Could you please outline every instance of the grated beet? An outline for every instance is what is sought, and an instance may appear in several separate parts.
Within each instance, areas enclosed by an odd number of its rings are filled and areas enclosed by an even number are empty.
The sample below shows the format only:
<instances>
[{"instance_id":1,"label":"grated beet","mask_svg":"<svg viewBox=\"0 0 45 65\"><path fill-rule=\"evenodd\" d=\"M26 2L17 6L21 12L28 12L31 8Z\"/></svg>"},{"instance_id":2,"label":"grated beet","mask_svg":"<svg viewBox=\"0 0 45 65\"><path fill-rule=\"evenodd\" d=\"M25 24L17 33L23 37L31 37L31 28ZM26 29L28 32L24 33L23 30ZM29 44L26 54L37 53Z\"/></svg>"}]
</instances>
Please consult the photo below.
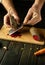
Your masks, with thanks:
<instances>
[{"instance_id":1,"label":"grated beet","mask_svg":"<svg viewBox=\"0 0 45 65\"><path fill-rule=\"evenodd\" d=\"M21 34L18 32L16 33L14 33L9 36L14 37L18 37L19 36L20 38Z\"/></svg>"}]
</instances>

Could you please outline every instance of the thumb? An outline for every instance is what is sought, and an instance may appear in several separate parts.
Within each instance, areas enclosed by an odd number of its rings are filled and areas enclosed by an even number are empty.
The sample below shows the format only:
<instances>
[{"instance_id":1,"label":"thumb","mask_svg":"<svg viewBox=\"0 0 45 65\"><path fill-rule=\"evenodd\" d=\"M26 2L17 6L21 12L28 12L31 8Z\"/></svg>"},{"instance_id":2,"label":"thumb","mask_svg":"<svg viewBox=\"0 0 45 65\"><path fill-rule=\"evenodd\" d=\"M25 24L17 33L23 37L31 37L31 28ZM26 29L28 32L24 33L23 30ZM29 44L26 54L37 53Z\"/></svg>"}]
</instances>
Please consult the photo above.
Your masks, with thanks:
<instances>
[{"instance_id":1,"label":"thumb","mask_svg":"<svg viewBox=\"0 0 45 65\"><path fill-rule=\"evenodd\" d=\"M9 14L11 14L11 16L13 16L16 21L19 22L20 19L16 11L15 10L11 10L10 9Z\"/></svg>"},{"instance_id":2,"label":"thumb","mask_svg":"<svg viewBox=\"0 0 45 65\"><path fill-rule=\"evenodd\" d=\"M28 11L23 23L26 24L28 23L28 20L30 20L32 15L32 12L31 7Z\"/></svg>"},{"instance_id":3,"label":"thumb","mask_svg":"<svg viewBox=\"0 0 45 65\"><path fill-rule=\"evenodd\" d=\"M18 23L19 23L20 19L18 15L12 14L12 15L17 22Z\"/></svg>"}]
</instances>

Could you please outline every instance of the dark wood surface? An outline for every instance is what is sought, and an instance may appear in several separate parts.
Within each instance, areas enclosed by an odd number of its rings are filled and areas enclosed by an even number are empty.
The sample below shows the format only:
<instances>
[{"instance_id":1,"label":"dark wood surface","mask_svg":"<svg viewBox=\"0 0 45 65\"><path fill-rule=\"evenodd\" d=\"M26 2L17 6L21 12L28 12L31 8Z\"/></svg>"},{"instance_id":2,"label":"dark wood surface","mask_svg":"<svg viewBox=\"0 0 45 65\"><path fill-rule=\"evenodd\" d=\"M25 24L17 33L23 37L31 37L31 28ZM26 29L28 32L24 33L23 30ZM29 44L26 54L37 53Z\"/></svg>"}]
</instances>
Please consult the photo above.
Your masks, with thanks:
<instances>
[{"instance_id":1,"label":"dark wood surface","mask_svg":"<svg viewBox=\"0 0 45 65\"><path fill-rule=\"evenodd\" d=\"M17 42L13 42L2 40L4 41L0 40L0 43L2 43L2 47L0 47L0 64L3 65L43 65L41 64L45 65L45 54L39 56L35 56L34 53L36 51L45 47L45 46L36 45L30 44L22 44ZM5 47L4 46L8 48L6 49L2 48Z\"/></svg>"}]
</instances>

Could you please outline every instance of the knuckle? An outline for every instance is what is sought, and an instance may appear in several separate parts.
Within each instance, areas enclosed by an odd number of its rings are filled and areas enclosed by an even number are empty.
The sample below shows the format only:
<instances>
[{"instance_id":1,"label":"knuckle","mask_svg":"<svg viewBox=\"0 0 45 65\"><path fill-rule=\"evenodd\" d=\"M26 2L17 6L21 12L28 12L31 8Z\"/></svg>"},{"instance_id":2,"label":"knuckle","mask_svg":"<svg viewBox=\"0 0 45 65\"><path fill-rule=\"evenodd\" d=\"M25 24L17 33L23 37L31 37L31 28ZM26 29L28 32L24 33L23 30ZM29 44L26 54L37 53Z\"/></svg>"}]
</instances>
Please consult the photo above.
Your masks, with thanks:
<instances>
[{"instance_id":1,"label":"knuckle","mask_svg":"<svg viewBox=\"0 0 45 65\"><path fill-rule=\"evenodd\" d=\"M39 21L43 20L42 19L41 15L40 17L39 15Z\"/></svg>"},{"instance_id":2,"label":"knuckle","mask_svg":"<svg viewBox=\"0 0 45 65\"><path fill-rule=\"evenodd\" d=\"M5 20L7 17L7 13L4 17Z\"/></svg>"},{"instance_id":3,"label":"knuckle","mask_svg":"<svg viewBox=\"0 0 45 65\"><path fill-rule=\"evenodd\" d=\"M5 15L4 18L4 24L6 24L7 15Z\"/></svg>"},{"instance_id":4,"label":"knuckle","mask_svg":"<svg viewBox=\"0 0 45 65\"><path fill-rule=\"evenodd\" d=\"M42 19L42 17L40 17L40 22Z\"/></svg>"},{"instance_id":5,"label":"knuckle","mask_svg":"<svg viewBox=\"0 0 45 65\"><path fill-rule=\"evenodd\" d=\"M4 18L5 20L6 16L5 14Z\"/></svg>"},{"instance_id":6,"label":"knuckle","mask_svg":"<svg viewBox=\"0 0 45 65\"><path fill-rule=\"evenodd\" d=\"M42 17L38 15L36 18L40 21L42 20Z\"/></svg>"}]
</instances>

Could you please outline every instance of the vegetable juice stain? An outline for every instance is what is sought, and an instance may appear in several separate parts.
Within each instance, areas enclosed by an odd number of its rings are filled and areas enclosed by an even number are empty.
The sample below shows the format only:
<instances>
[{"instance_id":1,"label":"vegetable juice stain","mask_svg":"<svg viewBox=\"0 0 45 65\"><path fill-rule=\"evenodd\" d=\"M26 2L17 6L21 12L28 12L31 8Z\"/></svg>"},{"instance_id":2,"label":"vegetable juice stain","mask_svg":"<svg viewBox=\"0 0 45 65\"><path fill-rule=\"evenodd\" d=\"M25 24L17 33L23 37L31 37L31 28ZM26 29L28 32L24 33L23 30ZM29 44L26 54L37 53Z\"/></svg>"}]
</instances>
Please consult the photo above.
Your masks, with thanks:
<instances>
[{"instance_id":1,"label":"vegetable juice stain","mask_svg":"<svg viewBox=\"0 0 45 65\"><path fill-rule=\"evenodd\" d=\"M17 32L12 34L9 36L16 38L17 37L21 37L22 36L20 32Z\"/></svg>"}]
</instances>

